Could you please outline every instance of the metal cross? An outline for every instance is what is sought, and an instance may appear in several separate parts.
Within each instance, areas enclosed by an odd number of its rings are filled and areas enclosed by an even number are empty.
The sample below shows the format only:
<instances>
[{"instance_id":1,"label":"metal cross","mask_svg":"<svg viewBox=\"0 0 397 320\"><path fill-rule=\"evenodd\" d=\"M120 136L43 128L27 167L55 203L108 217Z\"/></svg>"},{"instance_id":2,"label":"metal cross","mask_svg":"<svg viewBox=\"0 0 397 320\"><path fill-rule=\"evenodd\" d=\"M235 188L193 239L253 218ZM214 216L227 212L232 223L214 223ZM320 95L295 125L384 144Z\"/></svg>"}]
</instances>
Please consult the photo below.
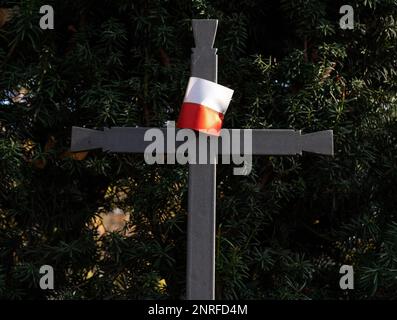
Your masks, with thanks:
<instances>
[{"instance_id":1,"label":"metal cross","mask_svg":"<svg viewBox=\"0 0 397 320\"><path fill-rule=\"evenodd\" d=\"M215 247L216 191L216 160L206 164L189 164L188 203L187 287L186 296L187 300L215 300ZM300 131L285 129L252 129L252 155L293 155L302 154L302 151L328 155L333 155L333 131L329 130L302 135ZM72 134L71 151L80 151L100 148L104 151L124 153L144 153L146 148L152 142L144 140L145 132L154 128L136 127L116 127L106 128L102 131L76 127L72 127ZM218 20L192 20L195 43L196 47L193 49L191 65L191 75L197 77L217 82L218 61L217 56L217 49L213 47L217 30ZM244 149L244 130L234 129L222 129L222 131L229 131L230 136L238 137L241 145L240 151ZM219 144L219 154L231 153L221 148L219 138L211 136L206 144L214 142ZM166 128L158 128L164 133L165 141L169 141ZM177 141L172 141L176 148L183 142Z\"/></svg>"}]
</instances>

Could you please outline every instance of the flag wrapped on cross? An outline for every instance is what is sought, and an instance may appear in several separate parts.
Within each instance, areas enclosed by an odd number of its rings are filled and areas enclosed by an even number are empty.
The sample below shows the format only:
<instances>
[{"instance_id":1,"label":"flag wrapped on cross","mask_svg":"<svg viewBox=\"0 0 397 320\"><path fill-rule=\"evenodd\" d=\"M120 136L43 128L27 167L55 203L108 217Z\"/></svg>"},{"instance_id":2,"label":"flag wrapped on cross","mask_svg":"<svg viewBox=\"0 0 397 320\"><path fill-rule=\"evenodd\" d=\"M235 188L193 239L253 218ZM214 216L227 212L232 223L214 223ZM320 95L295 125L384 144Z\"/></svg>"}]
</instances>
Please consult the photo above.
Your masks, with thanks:
<instances>
[{"instance_id":1,"label":"flag wrapped on cross","mask_svg":"<svg viewBox=\"0 0 397 320\"><path fill-rule=\"evenodd\" d=\"M227 136L237 136L239 143L242 147L235 150L243 150L249 144L252 155L293 155L300 154L304 151L327 155L333 155L333 132L330 130L301 134L301 130L287 129L222 129L223 119L234 91L217 84L218 63L216 50L213 46L215 38L218 20L193 20L193 29L196 46L193 50L192 59L192 76L189 81L178 121L178 128L187 128L213 135L206 140L207 146L211 146L212 141L222 144L222 148L216 149L223 155L235 152L231 145L231 141L224 142L222 132L228 132ZM187 287L186 298L192 300L215 299L215 246L216 226L215 222L216 194L216 162L204 164L189 164L188 201ZM148 145L153 143L145 139L146 132L155 129L161 132L165 140L172 145L175 153L177 144L186 143L175 138L175 134L170 137L166 128L122 127L105 128L103 132L86 128L73 127L71 148L73 152L101 148L108 152L145 153ZM248 131L252 140L247 142L241 137ZM212 137L221 135L219 140Z\"/></svg>"},{"instance_id":2,"label":"flag wrapped on cross","mask_svg":"<svg viewBox=\"0 0 397 320\"><path fill-rule=\"evenodd\" d=\"M182 106L177 123L177 128L191 129L212 135L219 136L222 127L224 116L230 103L234 91L228 88L211 81L195 77L190 77Z\"/></svg>"}]
</instances>

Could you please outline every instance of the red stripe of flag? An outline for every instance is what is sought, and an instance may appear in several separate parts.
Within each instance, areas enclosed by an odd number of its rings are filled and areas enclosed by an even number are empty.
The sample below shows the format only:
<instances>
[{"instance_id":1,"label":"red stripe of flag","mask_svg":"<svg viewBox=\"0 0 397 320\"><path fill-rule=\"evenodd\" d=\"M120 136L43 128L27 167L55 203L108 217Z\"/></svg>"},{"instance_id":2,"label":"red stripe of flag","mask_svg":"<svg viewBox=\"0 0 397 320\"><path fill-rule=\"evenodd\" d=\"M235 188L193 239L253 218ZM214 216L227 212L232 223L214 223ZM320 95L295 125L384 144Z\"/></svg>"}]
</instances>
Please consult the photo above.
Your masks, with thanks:
<instances>
[{"instance_id":1,"label":"red stripe of flag","mask_svg":"<svg viewBox=\"0 0 397 320\"><path fill-rule=\"evenodd\" d=\"M178 120L177 125L178 128L187 128L192 129L209 134L219 136L222 127L224 115L223 114L205 106L196 103L184 102L181 109Z\"/></svg>"}]
</instances>

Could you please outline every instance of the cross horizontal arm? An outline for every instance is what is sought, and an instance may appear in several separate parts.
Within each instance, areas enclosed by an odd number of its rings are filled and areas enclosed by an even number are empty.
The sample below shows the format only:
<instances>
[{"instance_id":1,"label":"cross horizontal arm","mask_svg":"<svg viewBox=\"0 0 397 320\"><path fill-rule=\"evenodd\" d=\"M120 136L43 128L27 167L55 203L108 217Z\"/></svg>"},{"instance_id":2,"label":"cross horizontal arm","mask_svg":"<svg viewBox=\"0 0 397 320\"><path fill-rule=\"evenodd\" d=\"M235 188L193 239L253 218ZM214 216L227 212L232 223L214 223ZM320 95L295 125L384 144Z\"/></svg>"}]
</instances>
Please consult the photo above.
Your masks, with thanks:
<instances>
[{"instance_id":1,"label":"cross horizontal arm","mask_svg":"<svg viewBox=\"0 0 397 320\"><path fill-rule=\"evenodd\" d=\"M250 133L252 136L251 153L254 155L291 155L302 154L303 151L326 155L333 155L333 131L329 130L321 131L307 134L303 134L299 131L288 129L222 129L220 137L204 136L208 139L216 141L218 154L224 155L245 153L249 152L247 144L247 138ZM178 135L184 133L188 134L189 129L177 129L174 131L169 131L165 128L131 127L116 127L106 128L102 131L78 127L72 127L72 134L71 151L75 152L85 150L102 149L106 151L120 153L144 153L146 149L154 140L144 141L144 137L148 130L155 130L163 135L166 153L174 153L177 148L187 140L177 141L175 137L167 137L170 132L174 132ZM167 141L171 139L175 142L175 149L167 150ZM198 140L189 143L199 143ZM226 141L224 137L229 137Z\"/></svg>"}]
</instances>

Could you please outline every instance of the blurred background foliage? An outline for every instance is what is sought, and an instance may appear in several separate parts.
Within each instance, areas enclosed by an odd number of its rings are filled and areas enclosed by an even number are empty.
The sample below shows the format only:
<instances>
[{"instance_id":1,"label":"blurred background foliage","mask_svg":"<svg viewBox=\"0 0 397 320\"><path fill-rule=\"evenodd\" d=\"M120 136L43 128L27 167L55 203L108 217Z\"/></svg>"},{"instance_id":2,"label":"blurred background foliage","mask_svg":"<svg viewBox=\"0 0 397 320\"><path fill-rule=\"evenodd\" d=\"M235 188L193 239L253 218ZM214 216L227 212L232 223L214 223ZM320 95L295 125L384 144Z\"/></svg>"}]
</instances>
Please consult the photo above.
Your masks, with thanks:
<instances>
[{"instance_id":1,"label":"blurred background foliage","mask_svg":"<svg viewBox=\"0 0 397 320\"><path fill-rule=\"evenodd\" d=\"M232 166L218 165L217 222L217 299L397 299L397 91L397 0L353 0L355 30L341 30L339 9L345 2L330 0L233 1L227 0L105 0L101 1L39 0L0 1L0 298L8 299L181 299L185 293L187 166L149 166L144 163L142 155L108 154L98 151L71 153L69 149L72 125L99 128L107 126L164 126L165 120L176 120L189 75L192 41L191 18L218 18L219 24L216 46L219 50L219 83L237 90L225 119L225 128L295 128L308 132L333 128L335 137L335 158L306 154L301 157L255 157L253 171L248 177L232 176ZM339 267L344 264L354 265L356 290L342 291L339 287ZM39 288L39 267L46 263L55 268L55 290L45 292ZM39 7L45 4L52 5L55 11L55 30L41 30Z\"/></svg>"}]
</instances>

